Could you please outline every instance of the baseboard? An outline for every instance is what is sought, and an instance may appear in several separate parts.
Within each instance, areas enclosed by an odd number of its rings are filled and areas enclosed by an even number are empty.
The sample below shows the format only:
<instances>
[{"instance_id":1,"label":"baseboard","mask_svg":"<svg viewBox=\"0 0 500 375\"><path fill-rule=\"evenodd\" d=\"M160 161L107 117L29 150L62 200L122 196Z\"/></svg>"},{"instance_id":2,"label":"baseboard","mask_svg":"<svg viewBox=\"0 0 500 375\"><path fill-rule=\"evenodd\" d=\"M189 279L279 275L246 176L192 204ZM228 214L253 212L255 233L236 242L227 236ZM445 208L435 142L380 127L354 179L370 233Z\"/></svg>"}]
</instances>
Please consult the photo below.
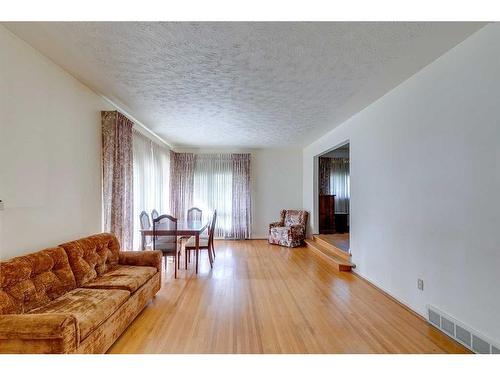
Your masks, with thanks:
<instances>
[{"instance_id":1,"label":"baseboard","mask_svg":"<svg viewBox=\"0 0 500 375\"><path fill-rule=\"evenodd\" d=\"M383 288L376 285L373 281L366 277L360 274L358 271L352 270L352 274L369 284L386 296L393 301L418 318L424 321L429 324L427 319L425 316L414 310L405 302L402 301Z\"/></svg>"},{"instance_id":2,"label":"baseboard","mask_svg":"<svg viewBox=\"0 0 500 375\"><path fill-rule=\"evenodd\" d=\"M264 240L268 239L268 235L257 235L253 236L253 235L248 239L253 240Z\"/></svg>"}]
</instances>

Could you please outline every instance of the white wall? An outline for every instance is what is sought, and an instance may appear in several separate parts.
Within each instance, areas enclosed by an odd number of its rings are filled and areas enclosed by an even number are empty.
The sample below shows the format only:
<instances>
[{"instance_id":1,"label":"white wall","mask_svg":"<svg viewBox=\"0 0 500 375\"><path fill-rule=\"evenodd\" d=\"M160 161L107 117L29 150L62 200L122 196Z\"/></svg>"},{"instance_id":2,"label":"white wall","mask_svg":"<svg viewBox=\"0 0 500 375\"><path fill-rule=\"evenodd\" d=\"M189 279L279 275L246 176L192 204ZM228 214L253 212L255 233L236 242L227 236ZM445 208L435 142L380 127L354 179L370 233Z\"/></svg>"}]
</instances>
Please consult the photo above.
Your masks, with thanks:
<instances>
[{"instance_id":1,"label":"white wall","mask_svg":"<svg viewBox=\"0 0 500 375\"><path fill-rule=\"evenodd\" d=\"M380 99L303 150L303 205L315 215L315 156L345 141L350 140L351 174L351 248L357 272L424 316L427 303L433 305L500 343L500 301L498 290L500 282L500 44L500 23L485 27ZM424 291L417 290L417 278L423 278L425 285ZM317 219L313 230L317 229Z\"/></svg>"},{"instance_id":2,"label":"white wall","mask_svg":"<svg viewBox=\"0 0 500 375\"><path fill-rule=\"evenodd\" d=\"M268 150L260 150L254 153L252 161L253 191L252 203L253 211L252 238L267 238L269 223L277 221L281 209L302 209L302 170L301 166L302 154L301 150L291 149L270 149Z\"/></svg>"},{"instance_id":3,"label":"white wall","mask_svg":"<svg viewBox=\"0 0 500 375\"><path fill-rule=\"evenodd\" d=\"M296 149L269 149L205 148L201 149L193 148L175 148L175 152L212 153L251 153L252 210L252 239L258 239L267 238L269 223L277 221L281 209L300 209L302 205L302 150Z\"/></svg>"},{"instance_id":4,"label":"white wall","mask_svg":"<svg viewBox=\"0 0 500 375\"><path fill-rule=\"evenodd\" d=\"M5 201L5 210L0 212L0 259L6 259L58 244L62 242L101 231L101 147L100 110L112 109L110 105L67 73L5 29L0 25L0 199Z\"/></svg>"}]
</instances>

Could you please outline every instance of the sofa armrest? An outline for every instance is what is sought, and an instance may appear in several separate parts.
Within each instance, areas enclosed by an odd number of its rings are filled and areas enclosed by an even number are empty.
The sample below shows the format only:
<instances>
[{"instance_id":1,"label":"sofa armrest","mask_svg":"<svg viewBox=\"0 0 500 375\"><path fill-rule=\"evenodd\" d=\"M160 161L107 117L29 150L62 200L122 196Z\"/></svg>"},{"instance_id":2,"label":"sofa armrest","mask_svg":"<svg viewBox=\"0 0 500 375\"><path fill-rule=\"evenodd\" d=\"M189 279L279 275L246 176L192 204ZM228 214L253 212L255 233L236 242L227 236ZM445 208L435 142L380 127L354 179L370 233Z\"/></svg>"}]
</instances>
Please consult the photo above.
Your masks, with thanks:
<instances>
[{"instance_id":1,"label":"sofa armrest","mask_svg":"<svg viewBox=\"0 0 500 375\"><path fill-rule=\"evenodd\" d=\"M119 256L119 264L123 265L140 266L146 266L155 267L161 273L162 251L120 251Z\"/></svg>"},{"instance_id":2,"label":"sofa armrest","mask_svg":"<svg viewBox=\"0 0 500 375\"><path fill-rule=\"evenodd\" d=\"M77 320L72 314L64 314L50 313L48 314L14 314L0 315L0 353L67 353L74 352L79 344L79 329Z\"/></svg>"}]
</instances>

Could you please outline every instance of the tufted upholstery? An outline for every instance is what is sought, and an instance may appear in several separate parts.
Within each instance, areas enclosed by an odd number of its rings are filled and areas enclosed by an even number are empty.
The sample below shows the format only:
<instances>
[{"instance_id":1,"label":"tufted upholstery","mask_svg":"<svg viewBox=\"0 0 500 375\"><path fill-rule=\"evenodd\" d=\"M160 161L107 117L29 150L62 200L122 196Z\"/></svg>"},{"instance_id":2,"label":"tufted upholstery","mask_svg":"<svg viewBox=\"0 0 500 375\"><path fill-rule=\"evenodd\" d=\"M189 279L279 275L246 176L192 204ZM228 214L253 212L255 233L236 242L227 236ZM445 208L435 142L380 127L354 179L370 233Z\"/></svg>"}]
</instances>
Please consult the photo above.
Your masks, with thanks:
<instances>
[{"instance_id":1,"label":"tufted upholstery","mask_svg":"<svg viewBox=\"0 0 500 375\"><path fill-rule=\"evenodd\" d=\"M66 251L70 265L75 277L77 286L80 287L88 282L110 270L118 265L119 259L120 246L118 240L114 235L107 233L102 233L59 245Z\"/></svg>"},{"instance_id":2,"label":"tufted upholstery","mask_svg":"<svg viewBox=\"0 0 500 375\"><path fill-rule=\"evenodd\" d=\"M282 210L280 213L280 220L277 222L271 223L269 227L269 243L290 247L294 247L301 246L305 238L306 228L308 216L308 212L300 210Z\"/></svg>"},{"instance_id":3,"label":"tufted upholstery","mask_svg":"<svg viewBox=\"0 0 500 375\"><path fill-rule=\"evenodd\" d=\"M31 254L15 258L5 262L0 262L0 314L19 314L30 311L47 303L76 288L76 282L69 264L67 256L63 248L57 247L44 250Z\"/></svg>"},{"instance_id":4,"label":"tufted upholstery","mask_svg":"<svg viewBox=\"0 0 500 375\"><path fill-rule=\"evenodd\" d=\"M161 251L121 252L115 235L104 233L84 238L35 253L5 261L0 263L0 353L102 353L106 351L154 296L161 287ZM77 286L85 284L81 289Z\"/></svg>"}]
</instances>

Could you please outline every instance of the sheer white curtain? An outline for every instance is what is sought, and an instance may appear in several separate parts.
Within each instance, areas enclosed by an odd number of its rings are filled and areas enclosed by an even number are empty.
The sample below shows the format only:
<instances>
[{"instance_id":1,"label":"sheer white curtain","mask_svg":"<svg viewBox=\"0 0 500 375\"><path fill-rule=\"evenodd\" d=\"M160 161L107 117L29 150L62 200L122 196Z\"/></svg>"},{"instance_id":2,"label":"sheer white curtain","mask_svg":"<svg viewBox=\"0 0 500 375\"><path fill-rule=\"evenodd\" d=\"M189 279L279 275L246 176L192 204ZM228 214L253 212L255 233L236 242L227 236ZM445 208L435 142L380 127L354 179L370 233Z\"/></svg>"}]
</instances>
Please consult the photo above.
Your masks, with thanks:
<instances>
[{"instance_id":1,"label":"sheer white curtain","mask_svg":"<svg viewBox=\"0 0 500 375\"><path fill-rule=\"evenodd\" d=\"M142 211L146 211L149 215L154 208L161 214L165 213L169 213L169 176L170 170L169 149L159 145L137 131L133 130L133 164L134 186L134 221L133 244L133 249L139 249L140 245L140 225L139 216Z\"/></svg>"},{"instance_id":2,"label":"sheer white curtain","mask_svg":"<svg viewBox=\"0 0 500 375\"><path fill-rule=\"evenodd\" d=\"M331 171L330 180L331 192L336 195L335 198L335 213L349 213L350 187L349 160L345 158L332 158L332 167Z\"/></svg>"},{"instance_id":3,"label":"sheer white curtain","mask_svg":"<svg viewBox=\"0 0 500 375\"><path fill-rule=\"evenodd\" d=\"M335 213L349 213L350 187L349 158L333 158L323 157L319 159L320 179L320 194L331 194L335 195Z\"/></svg>"},{"instance_id":4,"label":"sheer white curtain","mask_svg":"<svg viewBox=\"0 0 500 375\"><path fill-rule=\"evenodd\" d=\"M153 172L154 180L153 197L155 207L160 214L170 214L169 194L170 186L170 152L168 149L153 142L152 147L153 162L154 164Z\"/></svg>"},{"instance_id":5,"label":"sheer white curtain","mask_svg":"<svg viewBox=\"0 0 500 375\"><path fill-rule=\"evenodd\" d=\"M227 238L232 236L232 218L233 162L230 154L198 154L196 160L194 172L193 205L201 209L205 218L212 214L215 209L217 209L217 222L215 236L219 238Z\"/></svg>"}]
</instances>

